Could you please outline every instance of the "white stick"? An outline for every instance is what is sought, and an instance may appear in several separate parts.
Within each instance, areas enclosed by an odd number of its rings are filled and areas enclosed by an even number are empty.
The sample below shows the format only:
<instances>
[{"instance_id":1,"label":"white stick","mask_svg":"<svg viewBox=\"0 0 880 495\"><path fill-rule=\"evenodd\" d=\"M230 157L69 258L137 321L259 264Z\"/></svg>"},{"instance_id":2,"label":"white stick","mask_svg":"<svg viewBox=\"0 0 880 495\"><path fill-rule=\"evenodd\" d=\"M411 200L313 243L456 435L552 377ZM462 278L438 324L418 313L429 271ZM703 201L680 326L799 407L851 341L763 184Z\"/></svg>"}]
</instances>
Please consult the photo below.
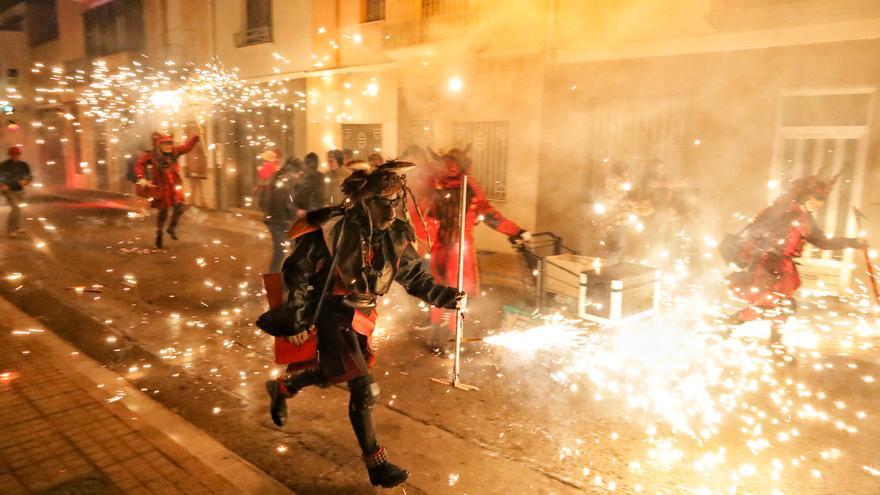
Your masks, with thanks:
<instances>
[{"instance_id":1,"label":"white stick","mask_svg":"<svg viewBox=\"0 0 880 495\"><path fill-rule=\"evenodd\" d=\"M478 387L471 385L464 384L460 382L460 353L463 334L463 310L457 307L456 312L454 347L454 355L453 374L451 380L434 378L430 378L432 382L450 385L454 388L469 391L479 391ZM459 222L458 265L457 290L462 291L464 287L464 260L465 242L466 218L468 204L467 197L467 175L462 175Z\"/></svg>"},{"instance_id":2,"label":"white stick","mask_svg":"<svg viewBox=\"0 0 880 495\"><path fill-rule=\"evenodd\" d=\"M466 219L467 209L467 190L468 176L463 173L460 195L459 230L458 257L457 287L458 291L463 291L464 285L464 264L465 242ZM456 312L455 331L453 381L453 386L459 385L460 367L460 356L461 344L463 333L463 319L462 308L457 308Z\"/></svg>"}]
</instances>

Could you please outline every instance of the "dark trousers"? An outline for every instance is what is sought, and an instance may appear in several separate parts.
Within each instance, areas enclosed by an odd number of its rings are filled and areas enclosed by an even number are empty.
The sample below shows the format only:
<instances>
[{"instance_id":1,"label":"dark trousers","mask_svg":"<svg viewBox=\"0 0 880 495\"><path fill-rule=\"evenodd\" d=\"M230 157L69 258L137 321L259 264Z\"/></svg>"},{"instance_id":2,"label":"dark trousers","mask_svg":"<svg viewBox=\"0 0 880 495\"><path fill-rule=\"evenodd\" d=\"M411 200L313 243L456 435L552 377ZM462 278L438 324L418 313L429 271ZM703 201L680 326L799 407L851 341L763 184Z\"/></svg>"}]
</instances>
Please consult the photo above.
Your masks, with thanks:
<instances>
[{"instance_id":1,"label":"dark trousers","mask_svg":"<svg viewBox=\"0 0 880 495\"><path fill-rule=\"evenodd\" d=\"M184 210L184 206L182 203L173 204L169 229L175 229ZM168 218L169 208L163 207L158 208L157 223L156 227L158 231L162 231Z\"/></svg>"},{"instance_id":2,"label":"dark trousers","mask_svg":"<svg viewBox=\"0 0 880 495\"><path fill-rule=\"evenodd\" d=\"M347 383L350 392L349 409L349 417L351 425L364 456L368 456L378 451L379 447L376 437L373 421L373 408L379 397L379 388L372 375L368 374L351 379ZM309 386L316 386L325 387L330 385L319 369L303 371L285 378L283 383L289 394L293 395L303 388Z\"/></svg>"}]
</instances>

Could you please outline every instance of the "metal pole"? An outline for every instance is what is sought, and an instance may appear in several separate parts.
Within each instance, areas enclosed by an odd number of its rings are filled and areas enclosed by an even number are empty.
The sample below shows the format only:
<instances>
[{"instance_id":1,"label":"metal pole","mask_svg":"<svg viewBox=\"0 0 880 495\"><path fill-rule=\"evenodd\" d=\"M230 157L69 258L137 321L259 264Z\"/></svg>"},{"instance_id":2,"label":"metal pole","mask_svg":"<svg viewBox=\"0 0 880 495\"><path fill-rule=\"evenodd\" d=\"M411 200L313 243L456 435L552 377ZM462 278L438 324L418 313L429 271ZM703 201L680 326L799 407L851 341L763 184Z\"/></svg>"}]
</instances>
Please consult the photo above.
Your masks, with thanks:
<instances>
[{"instance_id":1,"label":"metal pole","mask_svg":"<svg viewBox=\"0 0 880 495\"><path fill-rule=\"evenodd\" d=\"M536 288L535 298L536 306L540 313L544 313L545 302L544 298L545 290L545 282L546 260L542 257L537 258L536 273L534 274L535 280L535 290Z\"/></svg>"},{"instance_id":2,"label":"metal pole","mask_svg":"<svg viewBox=\"0 0 880 495\"><path fill-rule=\"evenodd\" d=\"M462 178L460 197L459 228L457 287L458 291L463 291L464 285L464 264L465 242L466 219L467 209L467 190L468 176L463 173ZM460 373L460 350L463 331L463 321L462 308L456 310L454 354L453 386L458 386Z\"/></svg>"},{"instance_id":3,"label":"metal pole","mask_svg":"<svg viewBox=\"0 0 880 495\"><path fill-rule=\"evenodd\" d=\"M460 380L460 353L463 334L463 312L459 307L456 311L454 346L454 351L453 372L451 380L431 378L432 382L450 385L454 388L470 391L474 391L479 390L478 387L461 383ZM467 196L467 190L468 176L463 174L462 179L460 197L458 258L457 289L462 292L464 286L464 266L465 240L467 207L468 205Z\"/></svg>"}]
</instances>

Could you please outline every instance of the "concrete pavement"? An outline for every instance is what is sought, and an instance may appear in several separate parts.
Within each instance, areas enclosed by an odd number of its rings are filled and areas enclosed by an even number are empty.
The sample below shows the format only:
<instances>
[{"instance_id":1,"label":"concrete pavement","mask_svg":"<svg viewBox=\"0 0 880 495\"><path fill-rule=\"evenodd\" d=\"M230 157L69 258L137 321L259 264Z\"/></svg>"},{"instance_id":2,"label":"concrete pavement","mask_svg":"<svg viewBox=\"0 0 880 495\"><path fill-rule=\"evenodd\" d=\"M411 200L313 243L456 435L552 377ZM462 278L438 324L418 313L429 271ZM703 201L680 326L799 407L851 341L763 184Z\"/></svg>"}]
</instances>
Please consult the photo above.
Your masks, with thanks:
<instances>
[{"instance_id":1,"label":"concrete pavement","mask_svg":"<svg viewBox=\"0 0 880 495\"><path fill-rule=\"evenodd\" d=\"M121 377L107 370L4 300L0 299L0 464L0 493L12 495L22 493L231 494L243 493L280 494L292 492L132 386Z\"/></svg>"}]
</instances>

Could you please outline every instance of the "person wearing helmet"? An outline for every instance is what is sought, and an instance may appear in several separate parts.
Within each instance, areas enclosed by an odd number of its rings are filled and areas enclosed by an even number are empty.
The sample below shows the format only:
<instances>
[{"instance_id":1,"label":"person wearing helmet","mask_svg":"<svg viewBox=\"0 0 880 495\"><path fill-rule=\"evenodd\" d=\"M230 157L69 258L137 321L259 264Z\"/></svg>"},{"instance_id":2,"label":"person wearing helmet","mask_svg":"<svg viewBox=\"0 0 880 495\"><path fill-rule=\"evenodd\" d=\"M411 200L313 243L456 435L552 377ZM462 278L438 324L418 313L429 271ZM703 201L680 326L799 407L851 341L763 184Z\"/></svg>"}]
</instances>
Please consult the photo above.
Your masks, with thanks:
<instances>
[{"instance_id":1,"label":"person wearing helmet","mask_svg":"<svg viewBox=\"0 0 880 495\"><path fill-rule=\"evenodd\" d=\"M271 419L279 426L284 425L287 415L287 400L308 386L326 387L333 383L347 382L350 394L349 418L363 455L371 484L390 488L406 480L409 473L388 461L386 451L377 441L372 418L373 408L379 398L379 387L370 371L375 360L371 341L377 315L377 300L388 292L393 281L400 283L409 294L435 306L452 309L462 307L466 300L464 293L440 284L425 270L414 247L415 238L410 222L397 217L406 200L405 170L413 164L389 161L375 168L361 161L351 163L357 169L343 182L342 191L345 198L339 205L312 211L295 223L290 235L295 241L294 251L283 264L283 278L288 290L287 302L263 314L256 325L273 336L285 338L298 347L316 335L317 344L304 359L289 363L286 374L265 384L271 399L270 408Z\"/></svg>"},{"instance_id":2,"label":"person wearing helmet","mask_svg":"<svg viewBox=\"0 0 880 495\"><path fill-rule=\"evenodd\" d=\"M8 159L0 163L0 189L11 209L7 219L7 232L9 236L15 237L25 232L21 228L21 210L20 206L24 197L24 187L30 184L32 177L29 165L21 159L21 149L15 145L8 149Z\"/></svg>"},{"instance_id":3,"label":"person wearing helmet","mask_svg":"<svg viewBox=\"0 0 880 495\"><path fill-rule=\"evenodd\" d=\"M163 249L163 230L168 219L169 210L173 211L167 232L173 240L177 240L176 229L184 210L184 195L178 158L192 150L199 141L199 135L193 135L183 144L175 147L173 135L166 133L153 136L154 150L142 153L135 166L135 175L137 179L137 185L143 188L149 188L150 205L158 210L155 245L159 249Z\"/></svg>"},{"instance_id":4,"label":"person wearing helmet","mask_svg":"<svg viewBox=\"0 0 880 495\"><path fill-rule=\"evenodd\" d=\"M771 320L770 345L781 344L780 326L795 309L794 294L801 284L795 259L801 256L805 244L809 243L822 250L859 249L866 246L866 240L858 238L829 237L819 227L813 215L822 208L837 178L823 179L818 176L808 176L794 181L788 191L757 215L749 225L739 234L740 241L733 262L742 269L728 275L728 285L735 296L748 303L747 307L731 316L730 321L734 325L761 318Z\"/></svg>"}]
</instances>

